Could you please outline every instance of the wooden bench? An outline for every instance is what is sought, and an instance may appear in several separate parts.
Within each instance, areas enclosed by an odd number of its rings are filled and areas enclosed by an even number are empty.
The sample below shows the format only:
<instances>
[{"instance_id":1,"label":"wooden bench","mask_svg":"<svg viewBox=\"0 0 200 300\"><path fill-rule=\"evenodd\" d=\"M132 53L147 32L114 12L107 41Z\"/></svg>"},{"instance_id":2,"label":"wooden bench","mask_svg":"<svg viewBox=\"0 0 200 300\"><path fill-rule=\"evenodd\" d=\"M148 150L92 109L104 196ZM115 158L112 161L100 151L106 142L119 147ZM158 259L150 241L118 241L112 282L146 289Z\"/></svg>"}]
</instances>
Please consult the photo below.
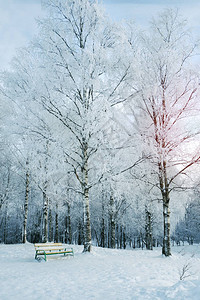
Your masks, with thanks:
<instances>
[{"instance_id":1,"label":"wooden bench","mask_svg":"<svg viewBox=\"0 0 200 300\"><path fill-rule=\"evenodd\" d=\"M67 255L74 256L74 253L73 248L68 249L63 246L62 243L37 243L39 244L34 244L35 250L35 259L39 260L39 257L42 255L45 261L47 260L47 256L50 255L64 254L65 257Z\"/></svg>"}]
</instances>

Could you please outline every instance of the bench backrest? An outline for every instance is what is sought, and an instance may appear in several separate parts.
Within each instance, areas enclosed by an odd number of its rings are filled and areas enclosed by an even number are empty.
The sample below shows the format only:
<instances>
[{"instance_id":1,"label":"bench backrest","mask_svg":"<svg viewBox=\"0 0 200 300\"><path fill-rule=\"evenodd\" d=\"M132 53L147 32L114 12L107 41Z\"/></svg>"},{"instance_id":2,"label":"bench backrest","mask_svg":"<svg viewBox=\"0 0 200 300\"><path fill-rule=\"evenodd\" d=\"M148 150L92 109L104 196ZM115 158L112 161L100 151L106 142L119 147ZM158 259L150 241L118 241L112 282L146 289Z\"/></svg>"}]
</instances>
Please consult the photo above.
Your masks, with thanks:
<instances>
[{"instance_id":1,"label":"bench backrest","mask_svg":"<svg viewBox=\"0 0 200 300\"><path fill-rule=\"evenodd\" d=\"M62 243L41 243L39 244L34 244L35 248L35 250L41 250L39 249L43 250L47 250L50 249L48 250L52 249L50 250L55 249L53 250L60 249L64 249L64 245L63 247Z\"/></svg>"},{"instance_id":2,"label":"bench backrest","mask_svg":"<svg viewBox=\"0 0 200 300\"><path fill-rule=\"evenodd\" d=\"M41 247L46 247L44 248L49 247L56 247L57 246L58 247L63 246L62 243L37 243L33 245L38 248Z\"/></svg>"}]
</instances>

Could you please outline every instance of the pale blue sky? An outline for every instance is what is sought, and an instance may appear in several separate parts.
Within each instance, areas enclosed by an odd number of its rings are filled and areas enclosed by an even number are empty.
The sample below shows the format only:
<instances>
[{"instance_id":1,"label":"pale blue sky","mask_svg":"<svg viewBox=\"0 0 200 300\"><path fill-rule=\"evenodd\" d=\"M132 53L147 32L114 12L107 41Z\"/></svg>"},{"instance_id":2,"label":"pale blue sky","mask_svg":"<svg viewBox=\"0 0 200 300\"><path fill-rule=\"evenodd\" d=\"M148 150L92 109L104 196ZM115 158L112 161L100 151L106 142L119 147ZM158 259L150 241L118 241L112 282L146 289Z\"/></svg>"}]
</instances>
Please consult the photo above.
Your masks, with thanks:
<instances>
[{"instance_id":1,"label":"pale blue sky","mask_svg":"<svg viewBox=\"0 0 200 300\"><path fill-rule=\"evenodd\" d=\"M40 5L40 0L0 0L0 68L4 69L9 67L9 62L15 53L17 48L25 46L37 32L37 27L35 19L42 15L42 11ZM190 24L195 30L196 32L200 31L200 0L122 0L100 0L105 7L107 14L111 16L113 20L128 19L134 18L139 25L147 25L149 20L160 11L166 7L175 7L179 8L183 16L187 18Z\"/></svg>"},{"instance_id":2,"label":"pale blue sky","mask_svg":"<svg viewBox=\"0 0 200 300\"><path fill-rule=\"evenodd\" d=\"M11 59L15 54L17 48L25 46L37 31L37 25L34 19L41 15L41 9L40 0L0 0L0 69L8 68L9 63Z\"/></svg>"}]
</instances>

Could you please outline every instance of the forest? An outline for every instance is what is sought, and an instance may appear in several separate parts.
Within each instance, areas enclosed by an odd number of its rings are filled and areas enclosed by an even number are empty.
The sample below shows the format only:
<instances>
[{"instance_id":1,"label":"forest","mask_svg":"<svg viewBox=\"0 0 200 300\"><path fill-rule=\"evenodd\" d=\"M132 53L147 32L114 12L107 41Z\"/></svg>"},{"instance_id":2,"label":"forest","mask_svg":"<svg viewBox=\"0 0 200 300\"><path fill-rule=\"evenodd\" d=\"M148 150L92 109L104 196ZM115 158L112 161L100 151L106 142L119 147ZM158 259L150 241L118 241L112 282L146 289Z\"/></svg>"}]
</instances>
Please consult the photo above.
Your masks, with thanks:
<instances>
[{"instance_id":1,"label":"forest","mask_svg":"<svg viewBox=\"0 0 200 300\"><path fill-rule=\"evenodd\" d=\"M164 256L171 256L171 245L187 242L191 244L200 242L200 229L199 170L200 157L199 144L200 98L198 58L199 41L190 29L188 22L180 14L178 10L166 9L150 21L147 30L141 30L134 21L113 22L107 15L102 5L92 0L45 0L43 4L45 15L38 21L39 33L28 46L18 50L12 61L11 70L0 72L0 129L1 141L0 162L1 166L0 181L0 243L11 244L17 243L54 242L83 245L83 252L91 252L92 245L110 248L146 248L150 250L159 245Z\"/></svg>"}]
</instances>

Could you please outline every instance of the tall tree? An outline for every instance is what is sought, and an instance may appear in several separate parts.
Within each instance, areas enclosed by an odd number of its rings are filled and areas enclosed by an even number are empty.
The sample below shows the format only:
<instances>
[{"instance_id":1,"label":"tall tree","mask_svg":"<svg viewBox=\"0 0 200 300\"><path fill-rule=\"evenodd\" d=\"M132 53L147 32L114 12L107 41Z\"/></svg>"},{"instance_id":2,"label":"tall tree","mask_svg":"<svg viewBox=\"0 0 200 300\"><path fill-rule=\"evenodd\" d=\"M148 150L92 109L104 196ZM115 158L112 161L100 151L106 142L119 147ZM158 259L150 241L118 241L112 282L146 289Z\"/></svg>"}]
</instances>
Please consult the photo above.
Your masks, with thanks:
<instances>
[{"instance_id":1,"label":"tall tree","mask_svg":"<svg viewBox=\"0 0 200 300\"><path fill-rule=\"evenodd\" d=\"M109 106L109 102L113 102L119 90L126 85L127 70L129 69L129 62L124 64L116 54L116 52L121 53L119 41L120 37L120 32L112 26L102 12L96 1L81 0L79 1L45 1L49 13L46 19L41 22L41 39L35 42L35 51L39 53L38 70L39 77L35 80L37 84L35 91L35 100L42 108L56 119L64 135L55 138L64 149L65 161L69 164L78 184L73 188L83 195L84 213L84 234L85 240L84 247L84 251L91 251L91 233L89 199L89 190L100 180L101 176L97 177L94 172L90 176L90 165L95 156L102 141L99 134L103 126L109 118L107 111ZM112 71L119 76L114 77Z\"/></svg>"},{"instance_id":2,"label":"tall tree","mask_svg":"<svg viewBox=\"0 0 200 300\"><path fill-rule=\"evenodd\" d=\"M151 179L155 175L158 181L154 181L154 186L160 190L162 198L163 208L163 218L164 232L162 253L166 256L171 255L170 240L170 193L180 185L180 180L189 168L200 160L199 152L191 151L189 147L194 141L198 132L190 125L192 117L195 115L195 105L197 105L197 95L199 87L198 78L189 64L195 51L195 43L193 43L185 22L179 15L177 10L175 11L167 9L155 20L152 21L150 34L142 37L142 42L143 52L141 55L141 64L138 88L140 91L140 106L144 120L140 126L141 132L145 146L144 151L150 155L150 162L157 167L151 170Z\"/></svg>"}]
</instances>

